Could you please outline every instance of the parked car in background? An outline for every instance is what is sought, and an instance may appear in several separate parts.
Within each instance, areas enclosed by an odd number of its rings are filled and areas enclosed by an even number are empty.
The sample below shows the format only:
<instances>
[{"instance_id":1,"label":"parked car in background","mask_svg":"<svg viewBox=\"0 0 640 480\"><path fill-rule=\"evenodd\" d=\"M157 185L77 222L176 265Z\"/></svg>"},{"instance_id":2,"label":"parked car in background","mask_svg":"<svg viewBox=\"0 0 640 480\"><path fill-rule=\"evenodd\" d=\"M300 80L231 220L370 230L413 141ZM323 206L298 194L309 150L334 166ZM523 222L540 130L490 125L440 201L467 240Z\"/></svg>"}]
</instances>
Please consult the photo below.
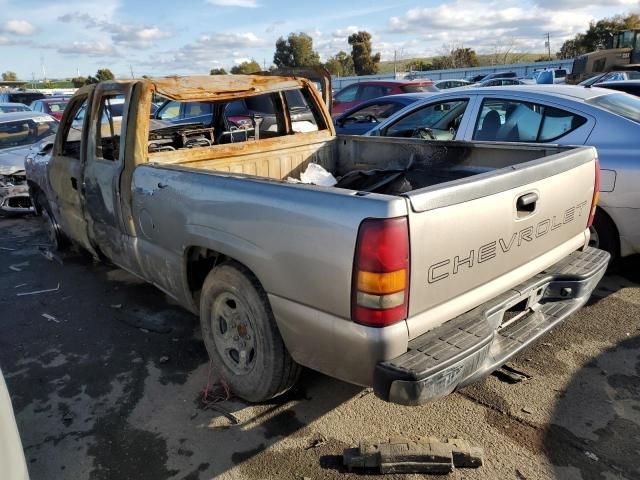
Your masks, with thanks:
<instances>
[{"instance_id":1,"label":"parked car in background","mask_svg":"<svg viewBox=\"0 0 640 480\"><path fill-rule=\"evenodd\" d=\"M513 78L493 78L495 79L484 80L472 86L479 87L491 87L513 85L524 85L525 83L517 79Z\"/></svg>"},{"instance_id":2,"label":"parked car in background","mask_svg":"<svg viewBox=\"0 0 640 480\"><path fill-rule=\"evenodd\" d=\"M364 102L353 108L334 118L334 123L337 134L362 135L379 123L403 108L421 99L421 94L399 94L382 97Z\"/></svg>"},{"instance_id":3,"label":"parked car in background","mask_svg":"<svg viewBox=\"0 0 640 480\"><path fill-rule=\"evenodd\" d=\"M580 86L587 86L598 85L605 82L612 82L632 80L640 80L640 71L615 71L611 72L607 72L597 76L589 78L583 81L578 84Z\"/></svg>"},{"instance_id":4,"label":"parked car in background","mask_svg":"<svg viewBox=\"0 0 640 480\"><path fill-rule=\"evenodd\" d=\"M640 148L640 99L627 94L597 87L588 88L566 85L534 85L528 86L484 88L474 87L429 95L407 107L373 128L367 135L445 140L519 142L593 146L597 148L602 172L600 191L601 200L592 230L592 243L616 256L624 256L640 252L640 164L637 159Z\"/></svg>"},{"instance_id":5,"label":"parked car in background","mask_svg":"<svg viewBox=\"0 0 640 480\"><path fill-rule=\"evenodd\" d=\"M29 107L23 104L19 103L0 103L0 114L17 112L30 111Z\"/></svg>"},{"instance_id":6,"label":"parked car in background","mask_svg":"<svg viewBox=\"0 0 640 480\"><path fill-rule=\"evenodd\" d=\"M597 86L599 88L605 88L622 92L637 96L640 96L640 80L630 80L626 81L617 81L598 83Z\"/></svg>"},{"instance_id":7,"label":"parked car in background","mask_svg":"<svg viewBox=\"0 0 640 480\"><path fill-rule=\"evenodd\" d=\"M334 117L359 104L367 100L390 95L408 93L431 92L439 91L431 80L412 80L410 81L365 81L352 84L345 87L338 92L333 97L332 114Z\"/></svg>"},{"instance_id":8,"label":"parked car in background","mask_svg":"<svg viewBox=\"0 0 640 480\"><path fill-rule=\"evenodd\" d=\"M562 84L566 83L567 72L566 69L546 69L539 72L536 78L536 84Z\"/></svg>"},{"instance_id":9,"label":"parked car in background","mask_svg":"<svg viewBox=\"0 0 640 480\"><path fill-rule=\"evenodd\" d=\"M441 80L434 82L434 86L440 90L443 90L452 88L456 88L466 86L471 84L469 81L461 79L449 79L445 80Z\"/></svg>"},{"instance_id":10,"label":"parked car in background","mask_svg":"<svg viewBox=\"0 0 640 480\"><path fill-rule=\"evenodd\" d=\"M525 84L536 84L536 80L538 75L540 74L541 70L537 70L532 72L521 78L519 79Z\"/></svg>"},{"instance_id":11,"label":"parked car in background","mask_svg":"<svg viewBox=\"0 0 640 480\"><path fill-rule=\"evenodd\" d=\"M515 79L517 78L517 74L512 71L508 71L510 72L496 72L486 75L482 80L482 81L486 81L494 79L501 79L510 78Z\"/></svg>"},{"instance_id":12,"label":"parked car in background","mask_svg":"<svg viewBox=\"0 0 640 480\"><path fill-rule=\"evenodd\" d=\"M29 197L24 164L25 158L31 151L33 144L38 148L39 143L57 132L58 122L47 114L29 111L0 114L0 213L7 215L23 214L33 212L32 202Z\"/></svg>"},{"instance_id":13,"label":"parked car in background","mask_svg":"<svg viewBox=\"0 0 640 480\"><path fill-rule=\"evenodd\" d=\"M69 100L57 97L56 97L54 98L48 98L37 100L31 103L30 108L34 111L45 113L50 115L59 121L62 117L63 112Z\"/></svg>"},{"instance_id":14,"label":"parked car in background","mask_svg":"<svg viewBox=\"0 0 640 480\"><path fill-rule=\"evenodd\" d=\"M477 83L483 80L487 75L488 74L475 74L477 75L473 75L465 77L464 80L472 84Z\"/></svg>"},{"instance_id":15,"label":"parked car in background","mask_svg":"<svg viewBox=\"0 0 640 480\"><path fill-rule=\"evenodd\" d=\"M20 90L15 91L0 91L0 103L20 103L25 105L29 105L34 101L40 99L45 98L44 94L40 92L34 91Z\"/></svg>"}]
</instances>

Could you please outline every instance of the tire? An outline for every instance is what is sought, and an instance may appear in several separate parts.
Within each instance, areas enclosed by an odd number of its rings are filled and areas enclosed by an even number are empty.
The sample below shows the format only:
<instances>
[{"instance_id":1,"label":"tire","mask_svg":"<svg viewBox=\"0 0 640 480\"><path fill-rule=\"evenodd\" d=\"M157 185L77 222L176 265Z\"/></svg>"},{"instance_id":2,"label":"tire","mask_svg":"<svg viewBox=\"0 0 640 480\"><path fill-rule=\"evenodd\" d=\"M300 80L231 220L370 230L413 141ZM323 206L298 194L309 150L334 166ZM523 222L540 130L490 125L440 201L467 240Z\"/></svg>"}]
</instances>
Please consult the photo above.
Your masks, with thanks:
<instances>
[{"instance_id":1,"label":"tire","mask_svg":"<svg viewBox=\"0 0 640 480\"><path fill-rule=\"evenodd\" d=\"M52 213L47 201L43 197L42 195L38 195L38 200L39 208L42 213L42 217L49 241L51 244L53 249L57 251L64 251L69 245L69 241L62 231L57 221Z\"/></svg>"},{"instance_id":2,"label":"tire","mask_svg":"<svg viewBox=\"0 0 640 480\"><path fill-rule=\"evenodd\" d=\"M227 262L211 270L205 280L200 297L200 320L203 339L210 358L216 370L237 396L250 402L260 402L270 399L287 391L295 384L302 368L293 361L286 348L278 329L265 292L255 277L243 266L235 262Z\"/></svg>"},{"instance_id":3,"label":"tire","mask_svg":"<svg viewBox=\"0 0 640 480\"><path fill-rule=\"evenodd\" d=\"M617 258L620 253L620 243L617 228L607 213L598 208L595 215L593 224L590 228L591 232L591 237L589 245L595 248L599 248L610 253L612 257L612 260Z\"/></svg>"}]
</instances>

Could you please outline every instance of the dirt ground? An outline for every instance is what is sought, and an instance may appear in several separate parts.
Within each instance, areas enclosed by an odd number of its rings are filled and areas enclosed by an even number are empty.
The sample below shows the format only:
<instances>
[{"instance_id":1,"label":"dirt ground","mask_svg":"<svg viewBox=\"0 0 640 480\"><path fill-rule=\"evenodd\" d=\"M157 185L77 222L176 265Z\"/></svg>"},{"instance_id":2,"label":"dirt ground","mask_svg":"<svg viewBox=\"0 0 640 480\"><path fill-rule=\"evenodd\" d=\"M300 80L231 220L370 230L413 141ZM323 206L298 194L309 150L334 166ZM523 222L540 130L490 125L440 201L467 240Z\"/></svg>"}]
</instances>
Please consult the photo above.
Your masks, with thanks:
<instances>
[{"instance_id":1,"label":"dirt ground","mask_svg":"<svg viewBox=\"0 0 640 480\"><path fill-rule=\"evenodd\" d=\"M640 479L640 258L626 258L604 281L588 305L509 364L531 378L517 383L496 375L442 400L420 407L403 407L382 402L367 390L306 370L296 388L280 400L258 406L230 400L204 405L201 394L213 380L196 318L175 305L161 292L113 266L98 264L78 252L47 260L41 252L46 242L37 218L0 219L0 308L3 332L0 338L0 364L10 390L32 479L282 479L369 478L345 471L341 466L342 451L366 437L410 436L460 437L485 448L485 465L477 470L458 469L446 479ZM54 292L26 295L18 294L57 288ZM417 474L376 478L422 478Z\"/></svg>"}]
</instances>

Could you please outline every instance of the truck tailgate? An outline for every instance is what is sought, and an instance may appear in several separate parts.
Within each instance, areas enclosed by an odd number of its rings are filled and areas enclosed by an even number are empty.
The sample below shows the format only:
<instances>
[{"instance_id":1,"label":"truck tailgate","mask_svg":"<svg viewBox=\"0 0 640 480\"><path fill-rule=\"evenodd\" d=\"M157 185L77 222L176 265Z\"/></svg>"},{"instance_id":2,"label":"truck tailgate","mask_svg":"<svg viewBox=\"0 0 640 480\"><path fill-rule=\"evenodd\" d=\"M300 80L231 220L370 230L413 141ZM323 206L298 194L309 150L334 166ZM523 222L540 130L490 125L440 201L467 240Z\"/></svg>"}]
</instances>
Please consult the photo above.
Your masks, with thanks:
<instances>
[{"instance_id":1,"label":"truck tailgate","mask_svg":"<svg viewBox=\"0 0 640 480\"><path fill-rule=\"evenodd\" d=\"M566 152L442 185L406 193L410 205L409 224L410 231L411 273L408 328L410 338L414 338L450 319L492 298L544 269L585 244L587 223L593 195L597 154L594 148L580 147Z\"/></svg>"}]
</instances>

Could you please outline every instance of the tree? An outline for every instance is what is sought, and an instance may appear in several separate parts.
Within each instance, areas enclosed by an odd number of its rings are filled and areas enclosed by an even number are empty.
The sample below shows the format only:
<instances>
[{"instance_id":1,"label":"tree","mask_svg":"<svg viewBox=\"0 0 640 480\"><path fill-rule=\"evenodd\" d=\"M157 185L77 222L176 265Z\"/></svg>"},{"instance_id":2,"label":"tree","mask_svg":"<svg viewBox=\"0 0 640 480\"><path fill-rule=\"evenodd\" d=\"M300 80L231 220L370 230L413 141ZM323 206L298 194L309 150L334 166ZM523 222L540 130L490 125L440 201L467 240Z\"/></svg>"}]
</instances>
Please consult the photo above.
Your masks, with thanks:
<instances>
[{"instance_id":1,"label":"tree","mask_svg":"<svg viewBox=\"0 0 640 480\"><path fill-rule=\"evenodd\" d=\"M433 68L433 64L428 62L424 60L415 60L410 62L405 66L411 71L425 71L432 70Z\"/></svg>"},{"instance_id":2,"label":"tree","mask_svg":"<svg viewBox=\"0 0 640 480\"><path fill-rule=\"evenodd\" d=\"M356 75L369 75L376 74L378 71L380 59L380 52L372 56L371 35L365 31L360 31L349 36L347 41L352 48L351 56L353 60L354 67Z\"/></svg>"},{"instance_id":3,"label":"tree","mask_svg":"<svg viewBox=\"0 0 640 480\"><path fill-rule=\"evenodd\" d=\"M462 45L451 44L449 45L443 45L442 50L441 48L442 54L432 60L432 65L433 69L441 70L442 69L466 68L479 66L479 61L476 52L472 49L463 47Z\"/></svg>"},{"instance_id":4,"label":"tree","mask_svg":"<svg viewBox=\"0 0 640 480\"><path fill-rule=\"evenodd\" d=\"M490 61L492 65L501 65L517 63L521 62L526 58L526 54L521 52L514 52L516 45L515 39L512 38L507 41L493 44L493 51L490 57Z\"/></svg>"},{"instance_id":5,"label":"tree","mask_svg":"<svg viewBox=\"0 0 640 480\"><path fill-rule=\"evenodd\" d=\"M227 73L225 69L223 68L212 68L210 71L210 75L226 75Z\"/></svg>"},{"instance_id":6,"label":"tree","mask_svg":"<svg viewBox=\"0 0 640 480\"><path fill-rule=\"evenodd\" d=\"M17 75L15 72L9 71L5 71L7 72L2 73L2 80L5 81L16 81L18 80Z\"/></svg>"},{"instance_id":7,"label":"tree","mask_svg":"<svg viewBox=\"0 0 640 480\"><path fill-rule=\"evenodd\" d=\"M96 80L101 81L114 80L115 78L114 74L107 68L102 68L104 69L99 69L96 74Z\"/></svg>"},{"instance_id":8,"label":"tree","mask_svg":"<svg viewBox=\"0 0 640 480\"><path fill-rule=\"evenodd\" d=\"M85 83L88 84L93 84L98 83L102 81L113 80L116 78L111 71L107 68L103 68L98 70L95 77L93 76L88 76Z\"/></svg>"},{"instance_id":9,"label":"tree","mask_svg":"<svg viewBox=\"0 0 640 480\"><path fill-rule=\"evenodd\" d=\"M79 76L80 77L75 77L71 79L72 84L74 88L79 88L87 84L87 79L88 78Z\"/></svg>"},{"instance_id":10,"label":"tree","mask_svg":"<svg viewBox=\"0 0 640 480\"><path fill-rule=\"evenodd\" d=\"M246 61L239 64L231 68L230 73L233 74L251 74L256 73L261 71L261 66L254 60Z\"/></svg>"},{"instance_id":11,"label":"tree","mask_svg":"<svg viewBox=\"0 0 640 480\"><path fill-rule=\"evenodd\" d=\"M286 40L281 36L276 42L276 50L274 54L274 62L277 67L308 67L320 65L320 61L318 53L313 50L313 40L308 34L301 32L297 34L292 32L288 36Z\"/></svg>"},{"instance_id":12,"label":"tree","mask_svg":"<svg viewBox=\"0 0 640 480\"><path fill-rule=\"evenodd\" d=\"M332 57L329 58L325 64L325 68L333 75L341 76L345 76L354 75L355 73L354 65L352 57L344 51L340 51Z\"/></svg>"},{"instance_id":13,"label":"tree","mask_svg":"<svg viewBox=\"0 0 640 480\"><path fill-rule=\"evenodd\" d=\"M565 41L556 55L559 58L572 58L579 55L601 49L611 47L612 34L620 30L640 28L640 14L629 14L625 16L619 15L602 19L596 22L591 22L586 32L577 34L574 38Z\"/></svg>"}]
</instances>

